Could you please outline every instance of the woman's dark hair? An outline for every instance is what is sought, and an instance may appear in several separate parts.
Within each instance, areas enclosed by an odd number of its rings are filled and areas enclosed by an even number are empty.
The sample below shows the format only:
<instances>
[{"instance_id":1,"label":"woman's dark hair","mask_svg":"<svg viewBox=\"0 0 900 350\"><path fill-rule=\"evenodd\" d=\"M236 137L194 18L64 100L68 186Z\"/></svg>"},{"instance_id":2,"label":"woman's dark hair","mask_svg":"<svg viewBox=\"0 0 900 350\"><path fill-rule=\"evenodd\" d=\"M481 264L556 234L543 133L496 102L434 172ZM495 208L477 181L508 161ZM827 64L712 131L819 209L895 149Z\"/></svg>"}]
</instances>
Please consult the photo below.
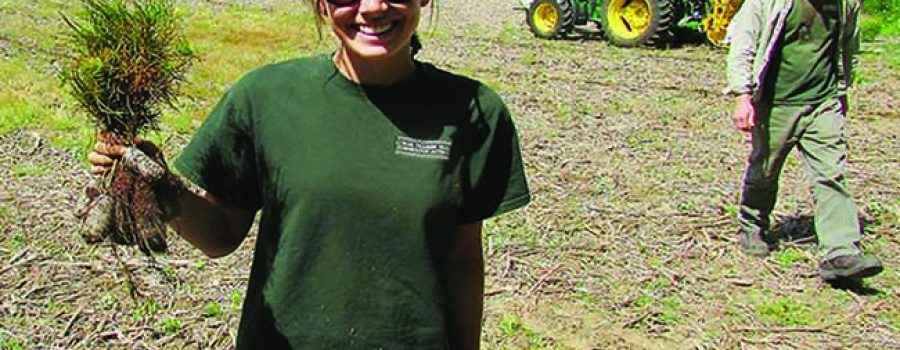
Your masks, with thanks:
<instances>
[{"instance_id":1,"label":"woman's dark hair","mask_svg":"<svg viewBox=\"0 0 900 350\"><path fill-rule=\"evenodd\" d=\"M414 33L411 38L410 46L411 50L411 54L414 58L418 52L422 49L422 44L419 38L419 37L418 33Z\"/></svg>"}]
</instances>

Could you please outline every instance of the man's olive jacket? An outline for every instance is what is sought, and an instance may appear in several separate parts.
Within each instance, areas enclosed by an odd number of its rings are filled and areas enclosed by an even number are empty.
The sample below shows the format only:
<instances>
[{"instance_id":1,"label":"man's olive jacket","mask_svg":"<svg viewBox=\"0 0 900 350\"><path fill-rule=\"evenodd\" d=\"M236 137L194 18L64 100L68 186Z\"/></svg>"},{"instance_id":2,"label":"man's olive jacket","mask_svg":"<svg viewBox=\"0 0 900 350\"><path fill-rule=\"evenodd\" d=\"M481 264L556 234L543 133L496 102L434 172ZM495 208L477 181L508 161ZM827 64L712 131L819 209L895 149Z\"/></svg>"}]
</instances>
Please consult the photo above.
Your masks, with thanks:
<instances>
[{"instance_id":1,"label":"man's olive jacket","mask_svg":"<svg viewBox=\"0 0 900 350\"><path fill-rule=\"evenodd\" d=\"M728 85L724 91L731 95L753 94L755 101L761 96L761 87L775 51L778 47L794 0L745 0L729 25L726 41L730 46L727 58L727 75ZM853 71L860 44L859 27L860 0L841 0L839 39L839 95L844 95L852 83Z\"/></svg>"}]
</instances>

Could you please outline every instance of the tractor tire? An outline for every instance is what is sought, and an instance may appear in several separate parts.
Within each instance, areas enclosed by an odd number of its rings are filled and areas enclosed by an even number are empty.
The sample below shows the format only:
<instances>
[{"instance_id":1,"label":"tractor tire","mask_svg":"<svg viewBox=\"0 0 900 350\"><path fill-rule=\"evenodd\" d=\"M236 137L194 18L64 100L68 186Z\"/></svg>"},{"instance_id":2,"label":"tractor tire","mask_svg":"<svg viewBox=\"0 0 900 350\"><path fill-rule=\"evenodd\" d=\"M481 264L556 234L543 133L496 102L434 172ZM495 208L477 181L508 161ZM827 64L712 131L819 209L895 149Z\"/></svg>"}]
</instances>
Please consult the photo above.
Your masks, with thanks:
<instances>
[{"instance_id":1,"label":"tractor tire","mask_svg":"<svg viewBox=\"0 0 900 350\"><path fill-rule=\"evenodd\" d=\"M603 0L601 10L603 11L601 24L603 32L607 39L615 45L623 47L650 46L655 47L666 47L674 38L674 30L676 25L673 0Z\"/></svg>"},{"instance_id":2,"label":"tractor tire","mask_svg":"<svg viewBox=\"0 0 900 350\"><path fill-rule=\"evenodd\" d=\"M560 37L572 31L574 24L575 11L570 0L534 0L527 12L527 22L533 34L538 37L548 39Z\"/></svg>"}]
</instances>

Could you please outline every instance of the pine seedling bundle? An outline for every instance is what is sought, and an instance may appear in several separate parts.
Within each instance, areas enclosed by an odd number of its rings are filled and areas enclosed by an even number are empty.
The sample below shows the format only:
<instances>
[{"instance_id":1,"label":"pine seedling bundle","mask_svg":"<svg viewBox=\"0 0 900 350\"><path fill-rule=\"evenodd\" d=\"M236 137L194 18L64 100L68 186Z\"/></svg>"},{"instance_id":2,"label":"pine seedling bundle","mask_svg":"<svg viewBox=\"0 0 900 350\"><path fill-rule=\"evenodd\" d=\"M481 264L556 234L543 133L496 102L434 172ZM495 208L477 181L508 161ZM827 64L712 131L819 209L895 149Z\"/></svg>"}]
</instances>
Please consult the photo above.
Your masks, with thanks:
<instances>
[{"instance_id":1,"label":"pine seedling bundle","mask_svg":"<svg viewBox=\"0 0 900 350\"><path fill-rule=\"evenodd\" d=\"M185 79L188 68L195 59L194 53L183 34L180 17L176 14L173 0L81 0L84 9L73 17L62 15L69 31L65 34L68 51L60 76L61 81L80 107L97 127L99 140L116 145L133 146L135 137L146 131L156 129L164 106L173 107L177 97L177 88ZM89 202L80 216L83 222L83 235L88 242L97 242L110 239L119 244L136 245L145 253L166 251L164 219L166 215L156 199L155 184L117 163L99 185L88 189ZM163 181L178 181L174 178Z\"/></svg>"}]
</instances>

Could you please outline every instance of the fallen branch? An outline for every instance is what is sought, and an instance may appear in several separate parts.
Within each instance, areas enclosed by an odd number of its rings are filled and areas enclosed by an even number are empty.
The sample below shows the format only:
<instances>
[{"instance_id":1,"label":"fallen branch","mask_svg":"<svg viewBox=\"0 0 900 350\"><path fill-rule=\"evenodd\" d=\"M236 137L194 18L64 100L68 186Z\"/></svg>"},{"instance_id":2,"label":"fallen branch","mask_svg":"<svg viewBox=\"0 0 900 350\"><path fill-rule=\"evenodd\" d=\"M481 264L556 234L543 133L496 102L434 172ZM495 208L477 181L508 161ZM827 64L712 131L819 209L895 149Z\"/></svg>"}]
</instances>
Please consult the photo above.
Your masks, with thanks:
<instances>
[{"instance_id":1,"label":"fallen branch","mask_svg":"<svg viewBox=\"0 0 900 350\"><path fill-rule=\"evenodd\" d=\"M753 285L755 283L751 280L741 279L732 279L728 281L732 284L732 285L744 287L748 287Z\"/></svg>"},{"instance_id":2,"label":"fallen branch","mask_svg":"<svg viewBox=\"0 0 900 350\"><path fill-rule=\"evenodd\" d=\"M17 252L16 254L9 259L7 264L9 265L13 265L17 263L24 255L28 253L29 249L30 248L26 247Z\"/></svg>"},{"instance_id":3,"label":"fallen branch","mask_svg":"<svg viewBox=\"0 0 900 350\"><path fill-rule=\"evenodd\" d=\"M547 281L550 276L557 271L563 266L561 265L556 265L551 269L543 274L539 279L529 290L527 294L529 296L538 290L543 283Z\"/></svg>"},{"instance_id":4,"label":"fallen branch","mask_svg":"<svg viewBox=\"0 0 900 350\"><path fill-rule=\"evenodd\" d=\"M75 322L80 316L82 312L83 306L82 304L71 317L70 317L68 322L62 333L61 338L67 337L71 331L73 327Z\"/></svg>"},{"instance_id":5,"label":"fallen branch","mask_svg":"<svg viewBox=\"0 0 900 350\"><path fill-rule=\"evenodd\" d=\"M657 314L654 310L650 310L648 311L643 313L637 317L627 322L623 325L623 328L630 329L628 328L633 328L648 318Z\"/></svg>"},{"instance_id":6,"label":"fallen branch","mask_svg":"<svg viewBox=\"0 0 900 350\"><path fill-rule=\"evenodd\" d=\"M508 292L512 292L516 290L514 288L510 288L506 287L508 288L501 288L488 291L484 292L484 297L488 297Z\"/></svg>"},{"instance_id":7,"label":"fallen branch","mask_svg":"<svg viewBox=\"0 0 900 350\"><path fill-rule=\"evenodd\" d=\"M736 327L736 328L729 329L734 332L752 332L775 333L820 333L824 331L824 328L818 327Z\"/></svg>"},{"instance_id":8,"label":"fallen branch","mask_svg":"<svg viewBox=\"0 0 900 350\"><path fill-rule=\"evenodd\" d=\"M57 283L53 283L45 285L36 286L27 291L18 297L22 299L26 299L32 294L41 291L45 290L50 289L64 285L66 283L58 282Z\"/></svg>"}]
</instances>

